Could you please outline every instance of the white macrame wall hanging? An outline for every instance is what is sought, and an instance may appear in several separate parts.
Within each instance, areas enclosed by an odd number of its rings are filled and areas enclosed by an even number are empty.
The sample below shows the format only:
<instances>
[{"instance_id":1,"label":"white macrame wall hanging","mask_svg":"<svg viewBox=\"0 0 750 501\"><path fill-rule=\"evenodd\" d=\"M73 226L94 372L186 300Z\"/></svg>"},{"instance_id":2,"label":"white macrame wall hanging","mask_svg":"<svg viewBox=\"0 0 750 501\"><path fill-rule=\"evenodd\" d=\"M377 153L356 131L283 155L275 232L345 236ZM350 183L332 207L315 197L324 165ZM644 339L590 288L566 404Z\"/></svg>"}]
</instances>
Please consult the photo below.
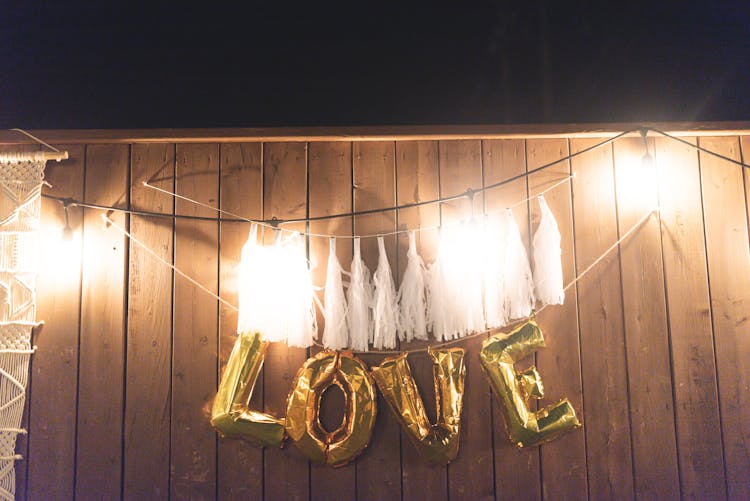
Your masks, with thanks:
<instances>
[{"instance_id":1,"label":"white macrame wall hanging","mask_svg":"<svg viewBox=\"0 0 750 501\"><path fill-rule=\"evenodd\" d=\"M14 462L22 457L14 453L18 433L27 433L21 428L30 357L34 350L32 346L32 330L36 325L36 298L35 293L37 254L37 241L40 222L40 199L45 161L44 155L20 155L4 154L0 159L0 500L13 500L15 495L15 477Z\"/></svg>"}]
</instances>

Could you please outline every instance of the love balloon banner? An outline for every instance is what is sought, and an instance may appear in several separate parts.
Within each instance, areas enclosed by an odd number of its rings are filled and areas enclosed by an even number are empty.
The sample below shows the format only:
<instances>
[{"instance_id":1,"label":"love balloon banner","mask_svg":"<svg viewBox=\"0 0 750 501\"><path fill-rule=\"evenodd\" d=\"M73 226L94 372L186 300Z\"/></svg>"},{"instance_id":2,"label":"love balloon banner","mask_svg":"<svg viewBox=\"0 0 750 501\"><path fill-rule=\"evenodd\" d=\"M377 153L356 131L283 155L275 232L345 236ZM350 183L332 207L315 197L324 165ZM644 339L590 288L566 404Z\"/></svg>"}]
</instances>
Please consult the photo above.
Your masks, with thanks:
<instances>
[{"instance_id":1,"label":"love balloon banner","mask_svg":"<svg viewBox=\"0 0 750 501\"><path fill-rule=\"evenodd\" d=\"M261 446L283 446L286 437L311 461L338 467L352 461L370 442L377 413L376 386L380 390L403 430L423 457L433 464L447 464L458 456L459 448L465 377L465 351L460 348L428 350L432 362L437 418L434 424L430 423L418 388L412 376L406 353L387 358L369 371L366 364L349 352L325 350L309 358L298 371L287 399L286 416L279 417L250 409L249 402L269 344L258 332L239 334L225 369L211 412L211 424L222 436L245 439ZM539 445L582 425L568 399L536 411L529 410L529 400L543 398L542 380L535 367L518 372L513 365L545 345L542 331L533 319L510 332L494 334L484 342L480 354L481 365L501 408L510 441L519 447ZM320 402L325 391L335 384L345 395L344 419L336 430L327 431L320 422Z\"/></svg>"}]
</instances>

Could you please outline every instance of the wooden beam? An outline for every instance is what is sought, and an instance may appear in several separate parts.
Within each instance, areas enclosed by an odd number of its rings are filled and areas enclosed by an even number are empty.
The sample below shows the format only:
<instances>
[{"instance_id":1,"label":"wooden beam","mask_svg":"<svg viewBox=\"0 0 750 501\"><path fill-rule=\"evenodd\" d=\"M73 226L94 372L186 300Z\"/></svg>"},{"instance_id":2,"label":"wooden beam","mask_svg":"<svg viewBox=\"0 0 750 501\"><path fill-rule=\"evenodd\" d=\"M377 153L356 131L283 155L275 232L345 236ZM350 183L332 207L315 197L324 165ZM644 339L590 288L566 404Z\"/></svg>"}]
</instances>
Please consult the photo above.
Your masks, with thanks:
<instances>
[{"instance_id":1,"label":"wooden beam","mask_svg":"<svg viewBox=\"0 0 750 501\"><path fill-rule=\"evenodd\" d=\"M561 138L611 137L624 131L646 126L674 134L690 136L718 136L747 134L750 129L750 121L738 122L667 122L617 123L551 124L440 125L394 126L231 128L177 129L106 129L34 130L29 132L46 141L60 144L81 143L156 143L171 142L187 143L289 141L374 141L408 139L415 140L460 139ZM2 130L0 134L0 144L21 144L32 143L32 139L12 130Z\"/></svg>"}]
</instances>

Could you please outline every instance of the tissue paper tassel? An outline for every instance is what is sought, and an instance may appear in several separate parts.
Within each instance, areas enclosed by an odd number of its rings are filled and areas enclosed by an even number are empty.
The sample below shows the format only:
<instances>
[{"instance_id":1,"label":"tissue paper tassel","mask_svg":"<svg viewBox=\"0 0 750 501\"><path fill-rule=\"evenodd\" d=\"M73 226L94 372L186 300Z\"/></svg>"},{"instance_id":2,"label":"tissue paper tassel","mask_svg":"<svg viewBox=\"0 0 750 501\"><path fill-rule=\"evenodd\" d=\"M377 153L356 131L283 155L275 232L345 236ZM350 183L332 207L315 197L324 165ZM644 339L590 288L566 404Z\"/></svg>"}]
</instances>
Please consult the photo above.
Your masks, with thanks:
<instances>
[{"instance_id":1,"label":"tissue paper tassel","mask_svg":"<svg viewBox=\"0 0 750 501\"><path fill-rule=\"evenodd\" d=\"M485 315L487 328L500 327L508 324L509 317L509 304L507 300L506 271L506 237L507 231L505 217L496 214L487 217L485 229L485 243L483 247L485 252Z\"/></svg>"},{"instance_id":2,"label":"tissue paper tassel","mask_svg":"<svg viewBox=\"0 0 750 501\"><path fill-rule=\"evenodd\" d=\"M311 345L317 330L313 298L313 288L305 254L304 243L297 232L284 241L279 233L273 246L267 247L257 244L257 226L252 224L248 240L242 250L238 274L238 297L239 303L238 332L259 332L266 341L286 341L290 346L307 347Z\"/></svg>"},{"instance_id":3,"label":"tissue paper tassel","mask_svg":"<svg viewBox=\"0 0 750 501\"><path fill-rule=\"evenodd\" d=\"M505 213L506 223L506 239L505 274L506 296L509 318L514 319L527 317L531 314L534 304L533 281L526 249L522 241L519 229L512 212L509 208Z\"/></svg>"},{"instance_id":4,"label":"tissue paper tassel","mask_svg":"<svg viewBox=\"0 0 750 501\"><path fill-rule=\"evenodd\" d=\"M336 239L332 237L329 241L329 253L325 286L324 301L324 315L325 323L322 342L326 348L340 349L348 346L348 331L346 321L346 300L343 287L342 276L342 270L336 254Z\"/></svg>"},{"instance_id":5,"label":"tissue paper tassel","mask_svg":"<svg viewBox=\"0 0 750 501\"><path fill-rule=\"evenodd\" d=\"M561 257L561 237L557 223L543 196L538 197L541 214L540 222L533 239L534 274L533 275L536 299L545 304L563 304L564 300L563 275Z\"/></svg>"},{"instance_id":6,"label":"tissue paper tassel","mask_svg":"<svg viewBox=\"0 0 750 501\"><path fill-rule=\"evenodd\" d=\"M437 259L428 269L428 324L437 340L447 340L457 338L484 328L484 315L482 297L482 268L481 243L477 229L473 223L442 229Z\"/></svg>"},{"instance_id":7,"label":"tissue paper tassel","mask_svg":"<svg viewBox=\"0 0 750 501\"><path fill-rule=\"evenodd\" d=\"M372 343L375 349L388 349L395 348L398 325L398 307L395 286L384 245L383 237L381 236L377 239L379 252L378 266L373 277L374 286L373 317L374 327Z\"/></svg>"},{"instance_id":8,"label":"tissue paper tassel","mask_svg":"<svg viewBox=\"0 0 750 501\"><path fill-rule=\"evenodd\" d=\"M416 249L416 240L414 231L409 231L409 246L407 254L407 263L398 294L399 309L399 339L407 341L414 339L427 340L426 317L425 282L425 269L424 264Z\"/></svg>"},{"instance_id":9,"label":"tissue paper tassel","mask_svg":"<svg viewBox=\"0 0 750 501\"><path fill-rule=\"evenodd\" d=\"M373 328L372 306L374 292L370 272L361 257L360 238L356 237L354 241L353 258L350 271L350 283L347 294L348 307L346 317L349 330L349 347L358 351L367 351L369 342L372 336Z\"/></svg>"}]
</instances>

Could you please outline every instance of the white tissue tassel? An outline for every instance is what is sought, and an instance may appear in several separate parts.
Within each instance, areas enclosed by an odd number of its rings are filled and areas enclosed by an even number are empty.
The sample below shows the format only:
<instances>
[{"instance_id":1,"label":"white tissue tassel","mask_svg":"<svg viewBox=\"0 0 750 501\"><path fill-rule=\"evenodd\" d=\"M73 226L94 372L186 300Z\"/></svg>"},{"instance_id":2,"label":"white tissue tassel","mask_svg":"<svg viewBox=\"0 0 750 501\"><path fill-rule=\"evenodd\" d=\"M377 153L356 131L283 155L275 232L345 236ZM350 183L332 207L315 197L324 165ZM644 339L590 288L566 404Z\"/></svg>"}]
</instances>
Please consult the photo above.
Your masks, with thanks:
<instances>
[{"instance_id":1,"label":"white tissue tassel","mask_svg":"<svg viewBox=\"0 0 750 501\"><path fill-rule=\"evenodd\" d=\"M294 234L284 242L278 235L275 245L265 246L257 244L257 225L251 225L249 237L242 250L238 274L238 297L239 303L238 332L259 332L266 341L286 341L290 346L307 347L312 345L317 329L314 306L312 282L306 259L304 243L298 234Z\"/></svg>"},{"instance_id":2,"label":"white tissue tassel","mask_svg":"<svg viewBox=\"0 0 750 501\"><path fill-rule=\"evenodd\" d=\"M425 267L422 259L419 255L416 248L415 231L409 231L409 245L407 253L407 263L398 293L399 311L399 324L398 329L399 339L403 341L410 341L414 339L427 340L425 289Z\"/></svg>"},{"instance_id":3,"label":"white tissue tassel","mask_svg":"<svg viewBox=\"0 0 750 501\"><path fill-rule=\"evenodd\" d=\"M504 216L495 214L487 217L485 229L484 259L485 271L484 277L485 281L485 309L487 328L507 326L509 314L508 309L505 272L507 231Z\"/></svg>"},{"instance_id":4,"label":"white tissue tassel","mask_svg":"<svg viewBox=\"0 0 750 501\"><path fill-rule=\"evenodd\" d=\"M388 349L395 348L398 325L398 307L395 286L384 245L383 237L379 235L378 240L379 257L378 265L373 278L375 290L373 312L374 321L373 346L377 349Z\"/></svg>"},{"instance_id":5,"label":"white tissue tassel","mask_svg":"<svg viewBox=\"0 0 750 501\"><path fill-rule=\"evenodd\" d=\"M281 258L277 260L276 273L276 280L284 285L277 288L277 304L282 305L278 314L281 318L286 316L286 339L289 346L306 348L312 345L317 332L317 327L314 300L314 290L305 250L304 240L298 233L294 233L285 243L280 246ZM271 250L276 251L278 246L274 246Z\"/></svg>"},{"instance_id":6,"label":"white tissue tassel","mask_svg":"<svg viewBox=\"0 0 750 501\"><path fill-rule=\"evenodd\" d=\"M342 269L336 254L336 239L332 237L329 241L329 255L327 265L324 299L324 318L325 322L322 343L326 348L337 349L345 348L348 344L348 331L346 321L346 298L344 292L342 278Z\"/></svg>"},{"instance_id":7,"label":"white tissue tassel","mask_svg":"<svg viewBox=\"0 0 750 501\"><path fill-rule=\"evenodd\" d=\"M427 325L436 340L441 341L450 339L449 335L452 335L452 327L451 312L448 307L449 303L447 295L443 253L442 246L439 247L436 259L427 269Z\"/></svg>"},{"instance_id":8,"label":"white tissue tassel","mask_svg":"<svg viewBox=\"0 0 750 501\"><path fill-rule=\"evenodd\" d=\"M512 319L527 317L531 314L534 304L533 281L526 249L522 241L519 229L512 212L508 209L506 213L506 226L507 230L505 271L506 281L506 298L509 316Z\"/></svg>"},{"instance_id":9,"label":"white tissue tassel","mask_svg":"<svg viewBox=\"0 0 750 501\"><path fill-rule=\"evenodd\" d=\"M540 223L534 235L533 244L534 273L533 275L536 298L544 304L564 304L564 293L561 254L561 237L557 223L543 196L539 195L538 199L541 215Z\"/></svg>"},{"instance_id":10,"label":"white tissue tassel","mask_svg":"<svg viewBox=\"0 0 750 501\"><path fill-rule=\"evenodd\" d=\"M346 317L349 330L349 347L357 351L367 351L369 342L372 336L373 328L372 306L373 298L373 287L370 272L361 257L360 238L356 236L354 240L353 258L350 271L350 283L347 294L348 307Z\"/></svg>"}]
</instances>

